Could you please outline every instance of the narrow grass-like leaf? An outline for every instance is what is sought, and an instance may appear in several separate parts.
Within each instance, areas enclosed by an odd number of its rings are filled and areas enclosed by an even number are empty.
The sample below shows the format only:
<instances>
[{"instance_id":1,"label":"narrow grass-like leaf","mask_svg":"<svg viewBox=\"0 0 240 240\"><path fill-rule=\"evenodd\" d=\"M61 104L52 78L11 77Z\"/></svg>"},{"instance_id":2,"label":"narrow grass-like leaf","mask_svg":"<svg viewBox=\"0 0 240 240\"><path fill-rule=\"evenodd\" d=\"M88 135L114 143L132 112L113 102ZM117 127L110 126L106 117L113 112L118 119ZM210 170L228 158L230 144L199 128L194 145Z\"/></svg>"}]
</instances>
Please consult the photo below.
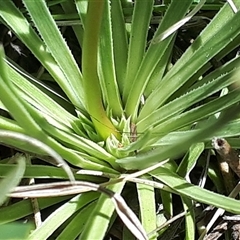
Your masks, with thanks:
<instances>
[{"instance_id":1,"label":"narrow grass-like leaf","mask_svg":"<svg viewBox=\"0 0 240 240\"><path fill-rule=\"evenodd\" d=\"M235 58L229 61L222 66L213 71L209 74L201 79L201 81L198 81L190 87L189 86L189 91L190 91L204 85L205 84L212 81L212 80L216 80L222 76L229 73L238 68L239 68L240 64L240 57L238 56L235 57Z\"/></svg>"},{"instance_id":2,"label":"narrow grass-like leaf","mask_svg":"<svg viewBox=\"0 0 240 240\"><path fill-rule=\"evenodd\" d=\"M124 223L129 229L138 239L145 240L147 239L146 234L142 226L137 218L130 208L127 205L124 200L120 195L109 190L99 185L93 183L80 181L73 182L61 182L57 183L41 184L29 186L16 187L12 192L8 195L12 197L27 197L34 198L38 197L57 196L65 195L74 194L81 192L91 191L91 190L95 191L99 191L103 193L109 197L113 202L115 206L117 213ZM121 190L125 183L124 182L112 185L113 189L117 185ZM31 234L30 239L34 239L34 234L39 234L40 228L38 228L35 232ZM47 229L50 227L46 227L47 233L43 230L42 234L47 234L46 238L51 233ZM111 219L106 219L104 227L108 226L105 224ZM102 209L102 204L96 206L96 208L101 207ZM107 230L103 229L102 234ZM113 212L111 211L109 216L111 216Z\"/></svg>"},{"instance_id":3,"label":"narrow grass-like leaf","mask_svg":"<svg viewBox=\"0 0 240 240\"><path fill-rule=\"evenodd\" d=\"M164 210L164 214L167 218L171 218L173 215L173 203L172 194L173 193L162 190L160 190L160 193L162 202L162 206Z\"/></svg>"},{"instance_id":4,"label":"narrow grass-like leaf","mask_svg":"<svg viewBox=\"0 0 240 240\"><path fill-rule=\"evenodd\" d=\"M90 203L95 199L97 198L99 194L94 192L90 192L92 193L87 193L78 195L73 198L55 211L47 218L39 228L32 232L30 236L29 235L28 240L37 238L40 239L47 239L57 228L73 214L79 209L85 206L89 203Z\"/></svg>"},{"instance_id":5,"label":"narrow grass-like leaf","mask_svg":"<svg viewBox=\"0 0 240 240\"><path fill-rule=\"evenodd\" d=\"M153 0L145 1L137 0L134 4L133 18L131 27L130 40L128 52L128 56L126 73L125 80L123 95L123 101L126 102L132 85L132 81L135 77L136 73L137 73L145 53L147 35L149 26L150 19L152 14Z\"/></svg>"},{"instance_id":6,"label":"narrow grass-like leaf","mask_svg":"<svg viewBox=\"0 0 240 240\"><path fill-rule=\"evenodd\" d=\"M45 0L40 0L36 2L24 0L23 2L27 9L35 25L48 48L54 58L59 65L63 72L69 83L69 87L78 98L82 105L85 105L84 99L83 97L82 76L80 71L75 60L61 34L47 7ZM58 51L60 47L61 51Z\"/></svg>"},{"instance_id":7,"label":"narrow grass-like leaf","mask_svg":"<svg viewBox=\"0 0 240 240\"><path fill-rule=\"evenodd\" d=\"M23 178L39 178L39 179L43 178L48 179L46 178L57 179L68 180L69 178L63 169L54 167L53 166L35 165L27 165L24 173ZM88 181L96 182L94 183L102 182L102 178L100 178L96 176L92 176L80 174L74 174L74 178L77 180ZM1 178L6 177L7 173L15 168L14 164L3 163L5 164L0 164L0 176ZM3 162L3 160L0 161Z\"/></svg>"},{"instance_id":8,"label":"narrow grass-like leaf","mask_svg":"<svg viewBox=\"0 0 240 240\"><path fill-rule=\"evenodd\" d=\"M186 178L187 176L187 179L191 171L194 167L195 166L200 155L204 150L204 143L202 142L194 144L189 148L189 150L185 155L179 166L177 170L177 173L181 176Z\"/></svg>"},{"instance_id":9,"label":"narrow grass-like leaf","mask_svg":"<svg viewBox=\"0 0 240 240\"><path fill-rule=\"evenodd\" d=\"M25 133L26 135L26 131L17 124L15 120L9 119L2 116L0 116L0 129L5 130L7 130L21 133Z\"/></svg>"},{"instance_id":10,"label":"narrow grass-like leaf","mask_svg":"<svg viewBox=\"0 0 240 240\"><path fill-rule=\"evenodd\" d=\"M185 239L194 239L195 237L195 222L196 222L195 218L195 214L194 210L193 201L190 199L182 196L181 198L182 200L184 210L188 212L186 213L185 218L185 235Z\"/></svg>"},{"instance_id":11,"label":"narrow grass-like leaf","mask_svg":"<svg viewBox=\"0 0 240 240\"><path fill-rule=\"evenodd\" d=\"M47 50L45 46L40 38L33 29L30 24L25 18L17 7L13 3L12 1L0 1L0 15L4 20L4 21L14 32L18 37L31 51L39 60L59 84L64 91L76 107L77 105L80 109L84 109L82 105L80 105L78 98L75 94L70 84L67 80L63 72L57 64L55 60Z\"/></svg>"},{"instance_id":12,"label":"narrow grass-like leaf","mask_svg":"<svg viewBox=\"0 0 240 240\"><path fill-rule=\"evenodd\" d=\"M24 102L22 100L19 96L9 80L5 68L5 64L6 64L3 60L3 56L1 59L2 75L3 79L4 77L4 82L2 82L2 91L4 91L2 95L1 94L1 99L8 108L14 114L12 114L14 117L25 130L26 128L28 134L42 140L47 145L51 146L55 149L60 147L60 151L61 153L65 152L66 153L67 152L62 150L65 149L58 143L54 140L45 135L45 133L39 127L33 119L32 117L35 116L34 119L37 120L38 118L41 123L42 121L42 116L38 117L35 117L40 115L38 114L36 109L35 109L30 105L28 105ZM20 143L21 142L15 140L14 146L18 147L19 148L24 147L24 144ZM6 138L5 141L10 140L8 141L12 141L10 138ZM31 115L29 114L29 110L31 111ZM79 160L77 160L77 163L79 163ZM30 150L28 149L24 148L26 149L24 150ZM24 108L27 107L27 109ZM69 154L66 155L69 156Z\"/></svg>"},{"instance_id":13,"label":"narrow grass-like leaf","mask_svg":"<svg viewBox=\"0 0 240 240\"><path fill-rule=\"evenodd\" d=\"M168 47L168 50L165 51L162 56L152 73L148 83L144 91L144 95L143 95L145 98L146 99L158 85L166 71L171 59L170 57L172 53L171 48L172 50L175 42L173 41L175 40L171 41Z\"/></svg>"},{"instance_id":14,"label":"narrow grass-like leaf","mask_svg":"<svg viewBox=\"0 0 240 240\"><path fill-rule=\"evenodd\" d=\"M37 131L36 136L44 143L53 149L65 159L75 166L84 167L88 168L89 169L100 170L108 172L108 171L117 173L113 169L106 166L95 163L89 160L84 158L71 149L70 149L65 146L64 146L51 137L47 135L46 135L45 131L41 131L41 138L39 138L39 135ZM42 126L45 127L49 125L49 124L41 115L37 110L30 105L26 105L26 108L27 106L29 112L31 112L31 116L36 120L41 123ZM27 147L28 147L30 143L25 145L20 142L16 141L15 140L14 145L14 146L20 149L23 148L27 151L28 151ZM13 140L9 139L7 140L12 141L8 144L12 144ZM39 154L39 150L37 153Z\"/></svg>"},{"instance_id":15,"label":"narrow grass-like leaf","mask_svg":"<svg viewBox=\"0 0 240 240\"><path fill-rule=\"evenodd\" d=\"M55 140L57 139L68 144L68 146L71 146L73 151L75 149L79 151L83 151L89 154L93 157L94 157L95 155L96 159L103 159L109 163L109 164L115 166L113 167L117 169L119 168L117 164L115 162L115 157L110 154L104 149L93 142L77 135L65 132L58 128L53 126L50 124L44 119L32 108L30 109L35 111L35 115L34 118L39 120L41 123L41 125L48 135L49 133L49 138L44 141L48 142L49 146L55 147L59 146L59 143ZM107 164L103 164L104 166L109 165ZM55 138L50 138L50 136L52 136ZM82 161L85 162L87 161Z\"/></svg>"},{"instance_id":16,"label":"narrow grass-like leaf","mask_svg":"<svg viewBox=\"0 0 240 240\"><path fill-rule=\"evenodd\" d=\"M217 165L215 161L215 163L210 161L208 169L208 176L211 180L213 183L215 187L217 192L220 193L225 193L226 190L225 189L224 183L222 179L222 175L219 169L218 164ZM205 167L205 163L203 164L201 164L203 168Z\"/></svg>"},{"instance_id":17,"label":"narrow grass-like leaf","mask_svg":"<svg viewBox=\"0 0 240 240\"><path fill-rule=\"evenodd\" d=\"M162 167L152 172L152 175L176 191L181 195L188 197L202 203L215 206L224 209L229 212L239 214L240 212L240 205L239 201L207 190L201 188L197 186L192 185L175 173L174 173L165 167Z\"/></svg>"},{"instance_id":18,"label":"narrow grass-like leaf","mask_svg":"<svg viewBox=\"0 0 240 240\"><path fill-rule=\"evenodd\" d=\"M154 230L156 227L156 208L155 195L154 188L150 186L141 184L137 184L137 188L138 198L140 210L141 221L144 228L146 232L150 232ZM156 237L152 236L151 239L156 239Z\"/></svg>"},{"instance_id":19,"label":"narrow grass-like leaf","mask_svg":"<svg viewBox=\"0 0 240 240\"><path fill-rule=\"evenodd\" d=\"M33 211L32 205L30 199L27 199L23 200L13 204L6 207L1 208L0 221L0 225L20 219L31 214ZM70 198L70 196L61 196L63 197L47 198L42 198L38 199L39 208L42 209L44 209L48 207L66 200Z\"/></svg>"},{"instance_id":20,"label":"narrow grass-like leaf","mask_svg":"<svg viewBox=\"0 0 240 240\"><path fill-rule=\"evenodd\" d=\"M19 145L17 146L21 146L22 149L24 145L24 142L28 142L28 143L33 145L36 147L41 148L43 152L47 153L48 155L53 157L59 166L60 166L64 169L68 176L71 181L74 181L74 176L70 168L58 153L56 152L48 146L46 145L42 142L36 139L23 134L9 131L0 130L0 142L2 142L6 144L12 145L14 146L18 144L15 142L19 142Z\"/></svg>"},{"instance_id":21,"label":"narrow grass-like leaf","mask_svg":"<svg viewBox=\"0 0 240 240\"><path fill-rule=\"evenodd\" d=\"M125 76L126 72L127 56L128 42L125 24L124 13L123 14L122 4L121 0L112 0L111 3L111 12L112 28L113 46L114 58L115 68L115 72L119 90L120 93L123 93L123 89L125 84Z\"/></svg>"},{"instance_id":22,"label":"narrow grass-like leaf","mask_svg":"<svg viewBox=\"0 0 240 240\"><path fill-rule=\"evenodd\" d=\"M155 147L171 145L171 143L176 141L178 139L182 139L185 135L185 137L190 135L194 132L196 132L199 130L189 130L187 131L178 131L174 132L174 131L168 134L151 145L151 147ZM217 136L226 137L230 137L239 136L239 120L235 120L237 121L233 121L224 126L220 129L213 135ZM235 145L234 146L235 148L239 148L238 145L237 141L234 141L230 143ZM205 141L209 141L213 138L210 136L204 138ZM211 145L212 144L206 144L206 148L212 148Z\"/></svg>"},{"instance_id":23,"label":"narrow grass-like leaf","mask_svg":"<svg viewBox=\"0 0 240 240\"><path fill-rule=\"evenodd\" d=\"M234 15L234 14L228 4L226 3L215 16L212 20L210 24L207 25L198 37L193 43L185 52L184 54L175 65L173 69L168 73L169 77L171 77L177 73L181 68L184 68L189 60L191 59L196 50L197 50L208 43L207 42L211 40L213 35L214 37L218 32L222 32L222 28L225 24L231 20ZM236 0L235 2L239 7L240 5L240 1Z\"/></svg>"},{"instance_id":24,"label":"narrow grass-like leaf","mask_svg":"<svg viewBox=\"0 0 240 240\"><path fill-rule=\"evenodd\" d=\"M130 209L122 198L120 198L120 195L114 194L114 196L113 197L117 213L123 222L133 234L137 239L142 240L146 240L148 239L144 228L143 227L133 211Z\"/></svg>"},{"instance_id":25,"label":"narrow grass-like leaf","mask_svg":"<svg viewBox=\"0 0 240 240\"><path fill-rule=\"evenodd\" d=\"M21 222L7 223L9 224L2 225L0 226L1 238L2 239L26 239L29 234L34 227L32 222L28 221L30 222L25 223Z\"/></svg>"},{"instance_id":26,"label":"narrow grass-like leaf","mask_svg":"<svg viewBox=\"0 0 240 240\"><path fill-rule=\"evenodd\" d=\"M167 219L163 218L166 220L170 218L171 219L174 215L174 208L173 204L174 204L172 191L166 191L165 189L161 189L160 187L160 194L162 201L162 207L164 210L164 215L166 218ZM173 161L168 162L168 170L169 168L172 172L176 172L177 168L177 164ZM159 226L159 224L156 225Z\"/></svg>"},{"instance_id":27,"label":"narrow grass-like leaf","mask_svg":"<svg viewBox=\"0 0 240 240\"><path fill-rule=\"evenodd\" d=\"M88 1L76 0L75 0L76 8L81 19L81 23L83 24L83 29L85 29L86 18L88 6Z\"/></svg>"},{"instance_id":28,"label":"narrow grass-like leaf","mask_svg":"<svg viewBox=\"0 0 240 240\"><path fill-rule=\"evenodd\" d=\"M59 235L56 239L57 240L61 240L66 239L71 240L75 240L78 236L83 230L86 223L86 218L87 220L93 210L94 206L95 208L96 200L90 203L85 207L79 211L67 225Z\"/></svg>"},{"instance_id":29,"label":"narrow grass-like leaf","mask_svg":"<svg viewBox=\"0 0 240 240\"><path fill-rule=\"evenodd\" d=\"M165 39L169 36L176 31L187 22L200 10L206 1L207 0L200 0L199 2L189 14L184 18L178 22L174 24L168 29L158 36L154 36L156 37L152 40L153 44L155 44L159 42L164 40Z\"/></svg>"},{"instance_id":30,"label":"narrow grass-like leaf","mask_svg":"<svg viewBox=\"0 0 240 240\"><path fill-rule=\"evenodd\" d=\"M175 157L186 150L190 145L194 143L199 142L203 139L211 135L230 120L235 117L238 111L238 107L236 106L223 113L218 120L211 123L197 131L192 132L188 136L184 136L180 139L171 142L171 145L167 145L164 149L162 148L158 148L148 152L148 153L122 159L118 159L116 162L126 169L140 169L150 165L168 158Z\"/></svg>"},{"instance_id":31,"label":"narrow grass-like leaf","mask_svg":"<svg viewBox=\"0 0 240 240\"><path fill-rule=\"evenodd\" d=\"M208 33L211 37L211 39L209 35L205 44L202 43L202 40L199 36L201 43L200 47L197 46L195 42L189 47L189 51L193 52L192 56L188 59L187 57L184 59L185 55L181 56L184 60L184 66L182 64L180 60L165 76L158 86L152 93L147 100L141 111L142 117L146 117L151 113L153 109L156 109L160 106L178 89L203 66L226 46L228 45L229 39L233 39L237 37L240 33L240 28L234 27L239 21L240 17L240 13L237 13L227 22L222 25L220 29L216 33L216 31ZM219 24L219 22L213 21L208 25ZM159 93L164 86L164 92L163 90L160 97ZM185 63L185 59L189 60ZM226 34L222 34L223 31Z\"/></svg>"},{"instance_id":32,"label":"narrow grass-like leaf","mask_svg":"<svg viewBox=\"0 0 240 240\"><path fill-rule=\"evenodd\" d=\"M18 155L18 156L16 159L17 163L14 169L7 173L6 177L1 180L0 183L1 194L0 197L0 206L2 205L7 198L7 194L10 192L18 185L22 178L23 177L26 165L25 160L26 162L26 156L22 155Z\"/></svg>"},{"instance_id":33,"label":"narrow grass-like leaf","mask_svg":"<svg viewBox=\"0 0 240 240\"><path fill-rule=\"evenodd\" d=\"M9 78L7 69L6 64L4 61L5 56L4 55L4 51L2 46L0 46L0 65L1 73L0 71L1 88L1 92L0 99L4 105L11 113L14 119L18 122L20 126L28 130L30 134L41 135L41 129L38 124L34 121L24 106L25 105L23 101L19 96L13 86L12 83Z\"/></svg>"},{"instance_id":34,"label":"narrow grass-like leaf","mask_svg":"<svg viewBox=\"0 0 240 240\"><path fill-rule=\"evenodd\" d=\"M100 51L99 49L100 55L99 63L100 69L99 68L100 73L99 75L100 79L103 97L105 97L105 101L107 106L115 117L122 117L122 106L118 87L115 68L113 46L113 35L111 22L110 1L106 1L104 5L104 10L101 29L100 34L100 41L99 45Z\"/></svg>"},{"instance_id":35,"label":"narrow grass-like leaf","mask_svg":"<svg viewBox=\"0 0 240 240\"><path fill-rule=\"evenodd\" d=\"M109 162L110 163L114 164L115 158L115 157L110 154L103 148L94 142L88 139L84 138L72 133L68 133L56 128L53 126L46 123L46 124L43 125L43 128L49 135L54 136L55 139L59 139L59 141L65 142L72 145L73 149L75 149L80 150L98 158Z\"/></svg>"},{"instance_id":36,"label":"narrow grass-like leaf","mask_svg":"<svg viewBox=\"0 0 240 240\"><path fill-rule=\"evenodd\" d=\"M218 53L215 57L216 60L219 61L225 57L233 51L234 51L234 48L235 50L237 46L238 46L240 38L240 35L239 35L235 38L231 40L233 41L229 41L229 44ZM238 55L239 54L236 54L236 58Z\"/></svg>"},{"instance_id":37,"label":"narrow grass-like leaf","mask_svg":"<svg viewBox=\"0 0 240 240\"><path fill-rule=\"evenodd\" d=\"M71 123L77 120L77 118L71 114L58 104L50 97L33 84L30 82L10 66L8 65L6 66L8 73L9 77L14 84L15 85L16 85L18 91L22 98L23 98L42 112L62 123L68 126L69 127L71 127Z\"/></svg>"},{"instance_id":38,"label":"narrow grass-like leaf","mask_svg":"<svg viewBox=\"0 0 240 240\"><path fill-rule=\"evenodd\" d=\"M74 3L70 1L62 1L61 4L62 7L65 12L64 16L65 14L65 17L68 13L71 14L74 12L76 12L76 7ZM81 45L79 46L82 46L83 36L84 31L83 29L83 25L73 25L72 28L74 32L79 44Z\"/></svg>"},{"instance_id":39,"label":"narrow grass-like leaf","mask_svg":"<svg viewBox=\"0 0 240 240\"><path fill-rule=\"evenodd\" d=\"M177 173L188 181L189 181L189 175L194 166L195 166L200 155L204 150L204 143L200 142L202 143L193 144L190 148L188 152L184 157L182 161L177 170ZM195 214L194 210L193 201L183 196L182 195L182 200L184 211L188 211L185 217L186 235L186 239L193 239L195 235Z\"/></svg>"},{"instance_id":40,"label":"narrow grass-like leaf","mask_svg":"<svg viewBox=\"0 0 240 240\"><path fill-rule=\"evenodd\" d=\"M211 74L200 81L198 85L197 83L194 88L189 90L188 92L183 95L164 105L158 109L154 111L144 118L141 112L138 119L137 128L140 133L147 127L149 127L149 123L155 124L163 122L166 119L181 112L190 107L194 104L210 96L223 88L228 86L236 80L232 76L233 72L231 68L235 68L239 66L240 58L239 58L231 64L227 65L220 70L215 70L216 74Z\"/></svg>"},{"instance_id":41,"label":"narrow grass-like leaf","mask_svg":"<svg viewBox=\"0 0 240 240\"><path fill-rule=\"evenodd\" d=\"M114 206L111 201L107 196L102 194L98 200L94 209L89 217L87 221L84 229L81 235L80 234L80 239L103 239L105 235L109 222L114 210ZM120 193L124 187L124 183L118 183L120 184L115 184L111 186L110 187L111 190Z\"/></svg>"},{"instance_id":42,"label":"narrow grass-like leaf","mask_svg":"<svg viewBox=\"0 0 240 240\"><path fill-rule=\"evenodd\" d=\"M99 44L98 40L99 36L102 19L102 15L104 7L104 0L94 2L90 1L88 4L88 13L86 17L84 38L83 41L82 66L83 76L83 84L87 105L87 109L91 117L95 127L100 136L105 140L112 134L119 138L121 137L111 122L108 118L105 110L103 106L101 89L98 74L98 56Z\"/></svg>"},{"instance_id":43,"label":"narrow grass-like leaf","mask_svg":"<svg viewBox=\"0 0 240 240\"><path fill-rule=\"evenodd\" d=\"M171 118L167 121L163 122L163 123L158 125L153 129L156 133L163 134L171 131L176 130L188 125L190 126L190 124L207 117L213 114L221 111L238 102L240 98L239 94L239 90L238 89L233 91L228 94L221 97L203 105L199 107L197 107L189 111L183 113L175 117Z\"/></svg>"},{"instance_id":44,"label":"narrow grass-like leaf","mask_svg":"<svg viewBox=\"0 0 240 240\"><path fill-rule=\"evenodd\" d=\"M140 100L143 92L147 84L156 65L157 65L165 51L169 50L169 46L174 36L171 36L167 39L166 39L158 44L150 44L147 53L146 53L132 84L131 88L129 92L127 100L125 109L128 116L133 116L134 123L136 120L137 114ZM184 16L190 6L192 1L188 0L184 1L184 5L181 1L173 0L170 5L158 29L154 35L158 35L161 33ZM174 12L174 17L172 13L172 12ZM153 109L152 107L150 111L152 111Z\"/></svg>"}]
</instances>

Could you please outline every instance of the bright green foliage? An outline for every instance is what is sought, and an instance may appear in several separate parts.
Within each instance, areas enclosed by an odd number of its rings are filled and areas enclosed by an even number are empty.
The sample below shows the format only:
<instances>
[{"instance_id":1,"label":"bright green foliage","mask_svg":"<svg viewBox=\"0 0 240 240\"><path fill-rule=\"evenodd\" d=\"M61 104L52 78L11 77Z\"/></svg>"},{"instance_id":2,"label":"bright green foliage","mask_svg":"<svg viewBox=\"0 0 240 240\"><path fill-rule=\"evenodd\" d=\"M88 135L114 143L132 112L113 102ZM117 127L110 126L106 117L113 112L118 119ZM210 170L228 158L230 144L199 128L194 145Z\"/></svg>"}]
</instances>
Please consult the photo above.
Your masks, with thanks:
<instances>
[{"instance_id":1,"label":"bright green foliage","mask_svg":"<svg viewBox=\"0 0 240 240\"><path fill-rule=\"evenodd\" d=\"M38 80L23 71L16 63L12 63L5 55L2 46L0 50L0 108L9 112L13 120L0 115L0 129L22 134L38 140L48 146L73 167L75 179L98 183L107 182L108 188L120 194L129 187L123 180L115 180L128 170L140 170L170 158L168 163L157 169L137 178L136 189L142 225L148 234L157 228L155 187L150 185L149 180L156 183L160 181L169 187L160 190L164 210L169 214L173 214L172 193L180 195L185 210L190 210L186 215L186 239L194 239L194 229L195 216L191 199L235 213L240 214L240 202L191 184L189 176L203 151L209 147L209 141L215 134L222 137L234 137L239 135L238 102L240 101L239 82L236 72L240 70L240 58L237 56L211 71L213 61L219 61L240 44L240 12L234 13L227 2L218 12L183 54L173 63L172 56L175 45L177 31L186 15L192 17L190 10L198 4L204 4L203 8L212 7L218 9L223 4L219 1L178 0L166 1L164 5L155 6L153 1L102 0L48 1L42 0L34 1L22 0L24 8L20 9L10 0L0 2L0 19L30 50L43 66L46 76L58 84L66 96L67 100L47 87L40 85ZM42 225L31 233L29 239L47 239L58 229L58 238L79 239L103 239L116 217L111 200L102 193L85 193L75 196L42 199L39 203L40 210L67 199L66 203L50 215ZM48 166L26 165L26 172L22 159L17 166L2 159L0 163L0 177L4 177L0 185L4 185L4 196L0 196L0 203L4 202L8 193L16 186L21 178L54 178L66 180L67 176L64 170ZM18 203L6 206L4 210L5 216L0 216L0 225L29 215L32 211L26 199ZM58 26L60 20L64 20L63 25L68 25L68 17L73 17L72 27L82 54L78 60L74 57ZM22 143L13 139L0 136L0 141L33 154L46 155L45 149L33 147L28 141ZM153 37L149 32L149 27L154 19L153 13L162 15L157 19L159 23ZM81 174L76 173L78 169L95 171ZM157 235L165 231L151 233L151 239L157 239ZM14 178L6 184L13 173L18 173L18 178ZM123 239L129 237L129 232L124 228ZM240 147L239 143L233 138L232 142L235 147ZM53 12L61 6L61 14L53 14ZM174 161L177 157L181 159L179 167ZM240 0L235 0L236 7L240 8ZM220 94L223 89L228 89L227 94ZM177 26L171 34L172 26Z\"/></svg>"},{"instance_id":2,"label":"bright green foliage","mask_svg":"<svg viewBox=\"0 0 240 240\"><path fill-rule=\"evenodd\" d=\"M7 197L7 194L12 191L12 189L18 185L20 181L23 176L25 168L25 161L24 156L17 156L15 160L17 163L16 167L10 171L6 173L6 177L0 182L1 191L2 193L0 199L0 205L2 205L5 201Z\"/></svg>"}]
</instances>

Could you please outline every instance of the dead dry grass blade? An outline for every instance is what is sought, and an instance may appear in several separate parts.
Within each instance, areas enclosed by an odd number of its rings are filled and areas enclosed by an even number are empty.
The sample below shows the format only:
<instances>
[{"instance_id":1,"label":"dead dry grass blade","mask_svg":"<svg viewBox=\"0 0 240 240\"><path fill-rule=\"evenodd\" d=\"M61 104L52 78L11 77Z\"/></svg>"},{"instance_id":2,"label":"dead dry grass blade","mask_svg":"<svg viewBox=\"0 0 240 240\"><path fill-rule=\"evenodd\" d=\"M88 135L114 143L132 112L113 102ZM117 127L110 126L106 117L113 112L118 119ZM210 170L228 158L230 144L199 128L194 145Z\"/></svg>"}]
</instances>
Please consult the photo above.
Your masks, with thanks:
<instances>
[{"instance_id":1,"label":"dead dry grass blade","mask_svg":"<svg viewBox=\"0 0 240 240\"><path fill-rule=\"evenodd\" d=\"M232 0L227 0L228 3L232 9L235 14L236 12L237 14L238 10L235 4Z\"/></svg>"},{"instance_id":2,"label":"dead dry grass blade","mask_svg":"<svg viewBox=\"0 0 240 240\"><path fill-rule=\"evenodd\" d=\"M171 223L172 225L175 221L177 224L176 223L176 227L178 227L178 224L181 222L176 222L178 220L184 217L187 213L187 211L183 211L185 212L182 212L173 217L164 223L160 226L156 228L156 229L149 233L148 234L149 238L152 238L150 237L156 233L154 232L158 232L162 229L170 225Z\"/></svg>"},{"instance_id":3,"label":"dead dry grass blade","mask_svg":"<svg viewBox=\"0 0 240 240\"><path fill-rule=\"evenodd\" d=\"M213 216L204 230L198 240L202 240L206 238L205 237L208 232L212 227L218 218L224 214L225 210L224 210L220 208L214 213L214 215ZM234 198L239 194L240 190L240 182L239 182L229 195L230 198Z\"/></svg>"},{"instance_id":4,"label":"dead dry grass blade","mask_svg":"<svg viewBox=\"0 0 240 240\"><path fill-rule=\"evenodd\" d=\"M27 198L47 197L64 196L66 195L77 194L90 191L98 191L105 194L110 197L113 202L115 206L116 211L123 222L129 229L134 235L137 239L144 240L148 240L146 233L139 220L133 212L128 206L125 201L120 194L114 192L100 185L88 182L80 181L71 182L67 181L65 182L61 182L42 184L37 184L29 186L23 186L17 187L8 195L9 197L24 198L29 197Z\"/></svg>"}]
</instances>

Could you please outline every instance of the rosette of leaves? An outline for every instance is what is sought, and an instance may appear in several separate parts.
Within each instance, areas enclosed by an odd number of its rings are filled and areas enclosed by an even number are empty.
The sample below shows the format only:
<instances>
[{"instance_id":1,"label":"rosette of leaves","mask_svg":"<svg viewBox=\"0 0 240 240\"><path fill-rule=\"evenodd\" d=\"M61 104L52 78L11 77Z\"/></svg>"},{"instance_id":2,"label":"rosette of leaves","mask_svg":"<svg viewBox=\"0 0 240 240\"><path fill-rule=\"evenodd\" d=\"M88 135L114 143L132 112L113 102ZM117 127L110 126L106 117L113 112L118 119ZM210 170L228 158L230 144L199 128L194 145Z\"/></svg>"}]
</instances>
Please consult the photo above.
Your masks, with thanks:
<instances>
[{"instance_id":1,"label":"rosette of leaves","mask_svg":"<svg viewBox=\"0 0 240 240\"><path fill-rule=\"evenodd\" d=\"M185 216L185 229L186 239L191 238L195 235L195 214L192 200L222 208L233 213L240 213L239 202L190 183L189 175L193 170L202 152L209 147L209 140L216 134L226 137L238 136L237 104L240 99L238 79L234 73L239 69L240 61L239 56L227 57L239 45L240 35L240 12L234 13L227 3L220 8L212 19L207 17L207 24L194 39L189 39L189 46L174 60L173 53L177 50L176 42L177 30L193 16L188 12L196 5L196 1L189 0L179 1L166 1L167 5L154 5L154 1L101 0L95 1L33 1L23 0L22 8L18 8L13 1L0 1L0 13L1 21L31 52L39 60L44 73L38 81L1 53L0 77L1 83L0 101L2 109L8 112L12 118L0 116L0 128L37 139L52 149L70 164L76 180L82 180L94 183L105 183L109 189L117 193L134 188L136 192L137 211L146 232L153 240L164 231L154 231L159 224L158 219L162 214L156 214L157 204L162 204L164 213L170 216L174 215L172 193L181 196L182 205L188 212ZM39 208L43 209L56 203L63 202L61 206L51 213L43 223L29 235L29 239L46 239L54 235L58 239L103 239L115 220L114 206L104 194L89 192L74 196L39 198ZM45 165L22 165L25 171L17 170L23 178L47 178L68 179L66 174L61 168ZM32 213L30 202L26 199L1 209L0 224L12 222ZM68 23L67 17L74 18L71 26L76 37L75 43L80 50L78 55L73 55L57 24L60 18L65 19L61 24ZM43 151L27 141L18 141L6 136L3 143L40 156L46 155ZM166 158L170 160L157 169L145 172L143 176L131 177L130 173L163 162ZM45 77L57 83L65 97L61 96L42 84ZM15 166L2 161L0 171L1 176L5 177ZM122 230L121 239L133 239L124 225ZM153 19L157 19L157 24L154 34L148 33ZM235 0L236 7L240 7L240 0ZM16 186L19 181L15 181L9 188ZM138 182L133 187L128 181ZM164 183L161 190L159 182Z\"/></svg>"}]
</instances>

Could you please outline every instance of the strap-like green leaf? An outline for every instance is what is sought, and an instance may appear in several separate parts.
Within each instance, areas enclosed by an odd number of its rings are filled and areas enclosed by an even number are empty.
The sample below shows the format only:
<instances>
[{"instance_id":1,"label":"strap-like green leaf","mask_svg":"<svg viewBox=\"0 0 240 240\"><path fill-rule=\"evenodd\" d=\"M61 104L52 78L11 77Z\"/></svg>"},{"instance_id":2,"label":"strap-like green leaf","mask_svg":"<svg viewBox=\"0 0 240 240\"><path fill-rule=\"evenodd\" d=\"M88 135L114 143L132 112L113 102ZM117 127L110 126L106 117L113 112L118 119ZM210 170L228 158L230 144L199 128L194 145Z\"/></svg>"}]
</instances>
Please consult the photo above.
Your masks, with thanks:
<instances>
[{"instance_id":1,"label":"strap-like green leaf","mask_svg":"<svg viewBox=\"0 0 240 240\"><path fill-rule=\"evenodd\" d=\"M26 156L22 155L18 155L17 159L16 157L15 159L17 163L15 168L8 172L5 178L3 178L0 182L0 187L1 191L0 198L0 206L2 205L7 198L8 197L7 194L9 193L18 185L22 178L24 174L25 168L26 162L25 164L26 158Z\"/></svg>"},{"instance_id":2,"label":"strap-like green leaf","mask_svg":"<svg viewBox=\"0 0 240 240\"><path fill-rule=\"evenodd\" d=\"M79 101L78 107L80 103L84 105L84 97L82 83L82 76L78 66L60 32L56 24L53 19L49 10L44 0L40 0L36 2L24 0L23 2L27 9L34 23L45 43L48 49L52 55L63 72L68 82L69 89L74 93L76 97L78 97L80 102ZM61 51L58 50L61 49Z\"/></svg>"},{"instance_id":3,"label":"strap-like green leaf","mask_svg":"<svg viewBox=\"0 0 240 240\"><path fill-rule=\"evenodd\" d=\"M194 75L200 69L210 60L225 47L229 44L229 39L234 40L240 34L240 30L238 27L238 23L240 20L240 12L236 13L238 14L233 15L231 19L226 22L225 17L224 19L225 14L220 18L217 16L221 14L219 13L211 22L202 34L203 34L204 41L201 35L193 43L182 57L183 61L179 60L174 66L165 76L156 89L152 93L146 101L141 111L142 117L146 117L151 113L153 109L156 109L160 106L176 91ZM216 25L221 26L221 28L217 28L211 31ZM226 34L221 34L224 32ZM159 96L159 91L161 93Z\"/></svg>"}]
</instances>

